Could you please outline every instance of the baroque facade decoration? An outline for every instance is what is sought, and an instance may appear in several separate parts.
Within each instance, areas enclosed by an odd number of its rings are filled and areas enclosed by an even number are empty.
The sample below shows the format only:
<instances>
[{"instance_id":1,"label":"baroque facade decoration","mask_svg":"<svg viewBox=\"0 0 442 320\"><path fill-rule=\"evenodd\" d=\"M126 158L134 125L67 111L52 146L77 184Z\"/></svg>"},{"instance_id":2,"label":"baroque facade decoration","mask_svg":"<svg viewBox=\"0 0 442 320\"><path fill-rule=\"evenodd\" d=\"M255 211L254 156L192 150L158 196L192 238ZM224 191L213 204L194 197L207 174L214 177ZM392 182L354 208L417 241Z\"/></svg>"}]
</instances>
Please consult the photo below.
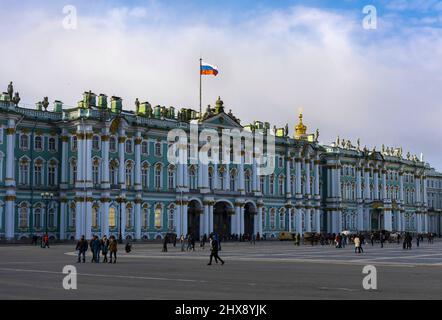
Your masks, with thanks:
<instances>
[{"instance_id":1,"label":"baroque facade decoration","mask_svg":"<svg viewBox=\"0 0 442 320\"><path fill-rule=\"evenodd\" d=\"M214 108L210 107L200 116L196 111L184 108L178 111L172 107L152 106L147 102L135 101L135 111L123 111L122 98L111 97L109 106L107 96L86 91L76 107L70 109L57 100L51 107L47 96L32 109L21 107L19 94L13 95L12 82L7 92L0 96L0 239L21 239L48 231L50 237L61 239L77 239L82 235L117 235L120 229L124 238L139 239L157 239L168 233L201 235L216 232L222 234L258 234L276 238L281 230L300 233L380 230L441 233L442 175L413 155L403 157L401 148L382 147L382 151L370 150L339 138L329 146L318 144L319 131L309 135L301 114L292 138L287 127L277 128L258 121L244 127L231 111L225 112L223 102L219 98ZM167 132L177 128L189 131L191 122L198 122L200 129L209 128L217 130L236 128L251 131L259 129L275 136L274 173L264 176L258 176L256 163L222 164L170 164L167 160ZM53 193L53 200L42 199L43 192Z\"/></svg>"}]
</instances>

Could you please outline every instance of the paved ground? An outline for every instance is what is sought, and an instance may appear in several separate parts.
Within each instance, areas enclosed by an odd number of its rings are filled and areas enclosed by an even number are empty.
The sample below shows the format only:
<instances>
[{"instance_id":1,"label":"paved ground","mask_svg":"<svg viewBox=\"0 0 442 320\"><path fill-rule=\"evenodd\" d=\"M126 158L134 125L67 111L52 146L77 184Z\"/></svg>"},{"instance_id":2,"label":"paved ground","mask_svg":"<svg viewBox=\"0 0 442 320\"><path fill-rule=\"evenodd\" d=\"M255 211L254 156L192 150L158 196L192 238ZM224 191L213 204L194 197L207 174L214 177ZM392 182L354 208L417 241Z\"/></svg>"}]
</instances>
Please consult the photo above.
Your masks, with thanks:
<instances>
[{"instance_id":1,"label":"paved ground","mask_svg":"<svg viewBox=\"0 0 442 320\"><path fill-rule=\"evenodd\" d=\"M0 246L0 299L442 299L442 241L432 245L424 244L410 251L404 251L401 246L390 244L381 249L378 245L365 247L365 253L360 255L355 254L352 246L342 249L326 246L307 246L295 247L293 243L261 242L254 246L247 243L224 243L220 256L226 260L225 266L217 265L207 266L208 250L199 249L195 252L180 252L179 248L170 248L168 253L161 253L161 244L135 244L133 252L126 254L119 251L118 264L77 264L72 247L67 245L53 246L49 249L27 246ZM376 266L378 273L378 291L365 291L362 287L362 268L368 264ZM62 288L63 276L62 269L67 264L76 265L78 274L78 289L67 291Z\"/></svg>"}]
</instances>

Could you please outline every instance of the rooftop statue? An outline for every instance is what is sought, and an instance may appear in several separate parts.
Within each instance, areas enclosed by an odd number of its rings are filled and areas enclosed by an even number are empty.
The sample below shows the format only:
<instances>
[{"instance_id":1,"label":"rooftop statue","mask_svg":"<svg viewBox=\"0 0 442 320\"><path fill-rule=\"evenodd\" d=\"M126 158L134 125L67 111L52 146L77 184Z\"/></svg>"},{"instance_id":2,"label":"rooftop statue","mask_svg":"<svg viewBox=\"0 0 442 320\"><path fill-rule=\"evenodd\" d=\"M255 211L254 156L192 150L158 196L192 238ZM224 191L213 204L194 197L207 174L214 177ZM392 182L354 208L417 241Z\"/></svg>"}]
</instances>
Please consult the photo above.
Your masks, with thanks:
<instances>
[{"instance_id":1,"label":"rooftop statue","mask_svg":"<svg viewBox=\"0 0 442 320\"><path fill-rule=\"evenodd\" d=\"M406 159L409 160L410 160L411 157L410 152L407 152Z\"/></svg>"},{"instance_id":2,"label":"rooftop statue","mask_svg":"<svg viewBox=\"0 0 442 320\"><path fill-rule=\"evenodd\" d=\"M340 143L340 139L338 134L336 141L336 146L338 146L339 148Z\"/></svg>"},{"instance_id":3,"label":"rooftop statue","mask_svg":"<svg viewBox=\"0 0 442 320\"><path fill-rule=\"evenodd\" d=\"M318 142L319 136L320 132L319 134L319 129L316 129L315 142Z\"/></svg>"},{"instance_id":4,"label":"rooftop statue","mask_svg":"<svg viewBox=\"0 0 442 320\"><path fill-rule=\"evenodd\" d=\"M135 103L136 110L136 114L140 113L139 112L140 103L138 98L136 98Z\"/></svg>"},{"instance_id":5,"label":"rooftop statue","mask_svg":"<svg viewBox=\"0 0 442 320\"><path fill-rule=\"evenodd\" d=\"M360 138L358 138L357 141L357 149L359 152L360 148Z\"/></svg>"},{"instance_id":6,"label":"rooftop statue","mask_svg":"<svg viewBox=\"0 0 442 320\"><path fill-rule=\"evenodd\" d=\"M8 86L7 92L8 92L10 99L11 101L13 98L13 94L14 90L13 87L13 83L12 80Z\"/></svg>"},{"instance_id":7,"label":"rooftop statue","mask_svg":"<svg viewBox=\"0 0 442 320\"><path fill-rule=\"evenodd\" d=\"M289 127L288 124L286 124L284 130L284 135L287 136L288 136L289 131Z\"/></svg>"},{"instance_id":8,"label":"rooftop statue","mask_svg":"<svg viewBox=\"0 0 442 320\"><path fill-rule=\"evenodd\" d=\"M382 149L381 147L382 153L385 153L385 146L386 145L382 144Z\"/></svg>"},{"instance_id":9,"label":"rooftop statue","mask_svg":"<svg viewBox=\"0 0 442 320\"><path fill-rule=\"evenodd\" d=\"M12 100L12 101L15 105L19 105L17 104L19 103L21 99L18 92L16 92Z\"/></svg>"},{"instance_id":10,"label":"rooftop statue","mask_svg":"<svg viewBox=\"0 0 442 320\"><path fill-rule=\"evenodd\" d=\"M49 102L48 97L44 97L43 100L42 104L44 108L44 109L46 112L49 105Z\"/></svg>"}]
</instances>

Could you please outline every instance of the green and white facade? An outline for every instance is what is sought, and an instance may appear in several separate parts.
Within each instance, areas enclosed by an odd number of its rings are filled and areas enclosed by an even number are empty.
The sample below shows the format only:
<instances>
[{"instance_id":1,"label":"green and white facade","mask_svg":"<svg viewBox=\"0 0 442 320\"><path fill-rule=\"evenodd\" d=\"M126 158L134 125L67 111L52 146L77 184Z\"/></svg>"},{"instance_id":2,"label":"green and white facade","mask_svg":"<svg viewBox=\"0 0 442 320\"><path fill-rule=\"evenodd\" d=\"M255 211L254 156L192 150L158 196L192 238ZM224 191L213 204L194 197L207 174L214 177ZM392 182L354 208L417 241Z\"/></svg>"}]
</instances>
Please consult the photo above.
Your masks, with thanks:
<instances>
[{"instance_id":1,"label":"green and white facade","mask_svg":"<svg viewBox=\"0 0 442 320\"><path fill-rule=\"evenodd\" d=\"M339 141L329 146L318 144L317 135L308 134L301 116L292 138L284 128L270 128L270 124L257 121L250 125L242 126L236 117L224 111L224 105L220 99L200 117L194 110L150 106L148 102L137 104L136 111L123 110L122 99L86 92L76 108L68 108L58 101L46 111L39 102L34 110L11 103L8 93L0 97L0 239L20 239L43 234L47 229L49 236L59 239L77 239L81 236L118 234L120 228L124 238L141 239L156 239L168 233L201 235L216 232L224 234L264 234L275 237L282 231L301 232L339 232L343 230L362 231L381 229L394 231L431 232L441 233L442 175L415 157L403 157L399 150L367 151ZM233 128L249 130L261 129L277 136L274 174L258 177L256 163L223 164L173 165L167 161L168 142L167 135L170 130L178 128L189 131L191 122L198 122L200 130L207 128L218 130ZM54 193L54 199L46 202L41 196L42 192Z\"/></svg>"}]
</instances>

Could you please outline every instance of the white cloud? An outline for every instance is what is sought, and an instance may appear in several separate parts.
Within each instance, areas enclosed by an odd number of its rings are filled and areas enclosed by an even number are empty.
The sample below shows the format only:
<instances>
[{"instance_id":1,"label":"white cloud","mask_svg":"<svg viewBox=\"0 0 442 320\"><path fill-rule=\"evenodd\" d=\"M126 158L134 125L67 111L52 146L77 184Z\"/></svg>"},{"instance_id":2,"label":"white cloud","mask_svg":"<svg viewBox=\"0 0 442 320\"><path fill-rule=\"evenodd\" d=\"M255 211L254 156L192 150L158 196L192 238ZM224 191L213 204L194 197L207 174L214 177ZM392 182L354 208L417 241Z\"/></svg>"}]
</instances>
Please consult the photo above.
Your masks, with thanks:
<instances>
[{"instance_id":1,"label":"white cloud","mask_svg":"<svg viewBox=\"0 0 442 320\"><path fill-rule=\"evenodd\" d=\"M5 85L12 78L25 102L34 103L47 95L53 100L60 99L69 105L74 105L85 89L123 97L126 108L132 108L136 97L156 104L198 108L198 60L201 53L207 62L218 65L220 69L219 77L204 77L203 82L204 105L213 104L219 94L227 106L246 123L255 119L269 121L279 126L289 122L291 129L296 124L298 107L303 107L306 121L311 133L318 127L321 132L321 140L330 143L337 135L354 141L360 136L362 144L375 145L401 146L415 154L423 152L433 165L442 169L442 156L437 147L442 135L440 127L442 92L441 62L442 44L440 31L433 29L415 29L405 26L396 31L397 36L381 37L383 30L371 31L362 30L360 21L349 14L305 7L297 7L282 11L260 13L238 23L212 23L188 17L174 23L158 5L152 8L116 8L105 11L104 15L82 16L79 11L79 28L75 31L67 31L61 28L61 17L28 14L28 19L16 20L16 30L10 34L8 30L0 29L0 35L8 46L2 52L0 81ZM383 25L391 27L386 20Z\"/></svg>"}]
</instances>

